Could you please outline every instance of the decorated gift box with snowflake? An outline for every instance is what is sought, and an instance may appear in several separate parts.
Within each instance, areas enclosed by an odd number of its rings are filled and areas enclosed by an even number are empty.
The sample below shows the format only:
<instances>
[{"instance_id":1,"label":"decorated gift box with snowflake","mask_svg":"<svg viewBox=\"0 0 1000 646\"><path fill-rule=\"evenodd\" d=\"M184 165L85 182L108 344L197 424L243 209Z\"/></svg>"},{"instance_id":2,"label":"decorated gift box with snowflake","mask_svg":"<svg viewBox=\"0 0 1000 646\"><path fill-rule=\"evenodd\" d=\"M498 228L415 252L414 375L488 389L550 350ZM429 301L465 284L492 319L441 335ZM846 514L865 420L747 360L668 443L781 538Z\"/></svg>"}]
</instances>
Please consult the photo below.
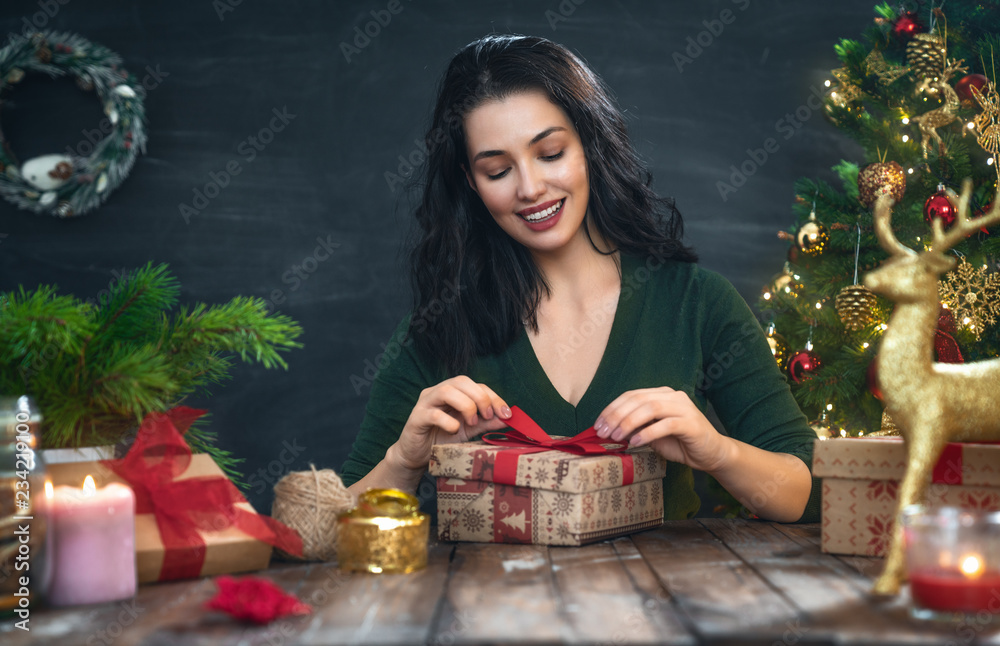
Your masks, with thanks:
<instances>
[{"instance_id":1,"label":"decorated gift box with snowflake","mask_svg":"<svg viewBox=\"0 0 1000 646\"><path fill-rule=\"evenodd\" d=\"M547 450L535 443L510 444L504 439L495 446L481 441L435 445L428 470L437 480L438 531L440 540L457 541L579 545L657 527L663 523L663 478L666 472L666 462L648 446L632 450L612 450L603 454L597 453L601 441L594 439L587 446L570 444L586 434L564 440L551 438L539 429L543 444L562 445L562 449ZM523 413L514 406L514 415L509 422L520 430ZM583 455L567 452L583 448Z\"/></svg>"},{"instance_id":2,"label":"decorated gift box with snowflake","mask_svg":"<svg viewBox=\"0 0 1000 646\"><path fill-rule=\"evenodd\" d=\"M971 216L982 214L995 197L1000 169L1000 103L995 82L1000 56L1000 13L986 3L948 4L929 2L908 12L887 4L876 5L874 23L859 40L843 40L834 47L842 65L831 73L824 110L827 119L863 146L867 159L845 160L833 167L841 186L806 178L796 182L795 221L790 231L778 233L791 244L783 268L763 288L759 304L776 362L787 373L793 392L820 437L869 435L891 430L891 420L884 419L875 360L881 337L887 327L892 304L866 290L859 279L888 259L876 240L871 209L877 196L890 193L895 201L892 223L896 238L918 251L930 244L930 224L937 218L948 230L957 216L957 191L965 178L972 178ZM1000 231L980 230L952 248L958 267L941 279L941 306L935 345L935 360L942 362L974 361L1000 354L1000 264Z\"/></svg>"}]
</instances>

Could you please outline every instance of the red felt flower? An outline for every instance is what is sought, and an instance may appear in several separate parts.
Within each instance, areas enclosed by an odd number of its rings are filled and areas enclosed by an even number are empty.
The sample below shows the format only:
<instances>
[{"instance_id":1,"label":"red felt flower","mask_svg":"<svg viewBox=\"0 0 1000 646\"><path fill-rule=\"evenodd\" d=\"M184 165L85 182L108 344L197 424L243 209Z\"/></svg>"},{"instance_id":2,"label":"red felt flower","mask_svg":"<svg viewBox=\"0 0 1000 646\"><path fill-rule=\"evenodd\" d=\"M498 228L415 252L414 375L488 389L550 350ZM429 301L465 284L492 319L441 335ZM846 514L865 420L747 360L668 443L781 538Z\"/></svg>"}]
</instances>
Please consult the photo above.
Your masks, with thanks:
<instances>
[{"instance_id":1,"label":"red felt flower","mask_svg":"<svg viewBox=\"0 0 1000 646\"><path fill-rule=\"evenodd\" d=\"M287 594L278 586L269 580L250 576L237 579L227 576L222 576L217 579L218 593L206 603L206 608L224 612L238 619L259 624L266 624L278 618L290 615L303 615L311 613L311 607L297 599L294 595Z\"/></svg>"}]
</instances>

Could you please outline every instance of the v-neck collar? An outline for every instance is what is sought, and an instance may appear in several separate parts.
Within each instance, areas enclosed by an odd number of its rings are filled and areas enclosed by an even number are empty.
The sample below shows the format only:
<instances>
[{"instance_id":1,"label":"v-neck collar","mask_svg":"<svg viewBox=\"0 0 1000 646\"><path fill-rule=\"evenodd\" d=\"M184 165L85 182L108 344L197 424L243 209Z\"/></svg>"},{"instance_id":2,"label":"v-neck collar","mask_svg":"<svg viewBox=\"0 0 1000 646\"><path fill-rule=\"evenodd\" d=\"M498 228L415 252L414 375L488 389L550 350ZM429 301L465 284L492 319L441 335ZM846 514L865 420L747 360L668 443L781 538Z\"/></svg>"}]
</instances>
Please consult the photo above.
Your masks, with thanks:
<instances>
[{"instance_id":1,"label":"v-neck collar","mask_svg":"<svg viewBox=\"0 0 1000 646\"><path fill-rule=\"evenodd\" d=\"M622 285L606 347L593 378L575 407L559 394L538 360L526 331L522 330L508 352L508 364L512 370L529 370L532 374L519 381L522 387L518 399L531 407L518 404L551 434L572 435L577 433L577 427L582 423L589 427L600 412L610 401L599 400L610 393L617 397L612 386L619 382L630 352L647 290L635 278L640 263L638 258L622 253L621 258Z\"/></svg>"}]
</instances>

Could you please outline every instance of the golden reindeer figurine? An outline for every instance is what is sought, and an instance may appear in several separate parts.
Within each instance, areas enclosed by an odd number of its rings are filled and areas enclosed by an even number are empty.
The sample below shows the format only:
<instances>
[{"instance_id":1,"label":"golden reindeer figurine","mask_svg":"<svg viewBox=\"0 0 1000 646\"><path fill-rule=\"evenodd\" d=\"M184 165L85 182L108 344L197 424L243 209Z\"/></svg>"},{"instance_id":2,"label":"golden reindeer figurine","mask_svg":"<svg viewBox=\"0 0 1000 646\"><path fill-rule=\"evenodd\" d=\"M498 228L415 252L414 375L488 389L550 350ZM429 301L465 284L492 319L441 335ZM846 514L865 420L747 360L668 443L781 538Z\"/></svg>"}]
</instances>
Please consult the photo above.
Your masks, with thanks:
<instances>
[{"instance_id":1,"label":"golden reindeer figurine","mask_svg":"<svg viewBox=\"0 0 1000 646\"><path fill-rule=\"evenodd\" d=\"M966 179L958 207L957 220L946 234L939 219L933 219L933 243L930 249L917 253L897 241L891 227L891 197L882 195L876 203L874 218L876 235L881 246L891 257L864 277L865 285L896 303L877 356L878 377L887 410L899 428L907 446L908 464L899 492L899 500L892 540L883 571L872 590L877 594L896 594L905 575L900 512L905 506L922 501L934 467L946 443L954 441L998 441L1000 435L1000 358L968 364L934 363L933 344L939 311L938 278L955 266L955 259L945 255L949 248L976 230L1000 221L1000 199L996 199L989 213L973 220L968 219L971 182Z\"/></svg>"},{"instance_id":2,"label":"golden reindeer figurine","mask_svg":"<svg viewBox=\"0 0 1000 646\"><path fill-rule=\"evenodd\" d=\"M933 138L938 147L939 155L945 155L946 148L936 129L951 123L956 119L960 104L959 98L948 80L957 72L966 72L968 68L962 65L963 60L949 61L939 77L931 78L924 78L915 91L915 95L924 92L934 96L941 94L944 104L937 108L912 118L911 121L917 123L922 135L922 150L924 159L928 158L929 139Z\"/></svg>"}]
</instances>

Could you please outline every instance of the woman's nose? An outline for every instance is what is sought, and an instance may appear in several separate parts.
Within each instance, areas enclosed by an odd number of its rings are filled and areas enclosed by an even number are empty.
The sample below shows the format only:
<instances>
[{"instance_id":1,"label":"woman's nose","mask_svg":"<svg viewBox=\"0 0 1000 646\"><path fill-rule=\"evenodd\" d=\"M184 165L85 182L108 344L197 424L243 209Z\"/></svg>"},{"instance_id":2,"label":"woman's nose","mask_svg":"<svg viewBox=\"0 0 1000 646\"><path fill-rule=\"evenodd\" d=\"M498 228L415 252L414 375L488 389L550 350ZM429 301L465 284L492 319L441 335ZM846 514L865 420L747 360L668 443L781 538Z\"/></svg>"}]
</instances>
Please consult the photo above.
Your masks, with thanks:
<instances>
[{"instance_id":1,"label":"woman's nose","mask_svg":"<svg viewBox=\"0 0 1000 646\"><path fill-rule=\"evenodd\" d=\"M518 187L518 199L524 202L529 203L534 202L544 194L545 186L540 173L530 168L525 168L519 172Z\"/></svg>"}]
</instances>

